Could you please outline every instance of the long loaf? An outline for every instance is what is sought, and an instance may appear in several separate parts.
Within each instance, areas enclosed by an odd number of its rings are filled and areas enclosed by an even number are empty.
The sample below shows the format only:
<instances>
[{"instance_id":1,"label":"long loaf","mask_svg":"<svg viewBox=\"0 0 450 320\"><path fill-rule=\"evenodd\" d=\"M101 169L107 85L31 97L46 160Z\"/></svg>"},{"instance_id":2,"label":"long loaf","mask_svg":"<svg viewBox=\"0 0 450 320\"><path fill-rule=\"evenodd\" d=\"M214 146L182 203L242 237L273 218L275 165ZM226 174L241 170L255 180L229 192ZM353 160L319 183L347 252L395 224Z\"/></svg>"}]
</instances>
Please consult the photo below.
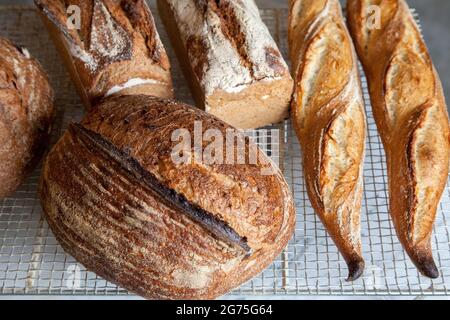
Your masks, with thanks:
<instances>
[{"instance_id":1,"label":"long loaf","mask_svg":"<svg viewBox=\"0 0 450 320\"><path fill-rule=\"evenodd\" d=\"M363 273L364 261L361 254L360 215L362 188L362 167L364 156L366 126L363 101L358 72L356 54L344 22L338 0L290 0L289 38L290 52L296 86L292 106L292 119L302 147L304 171L307 189L312 205L339 249L349 267L348 280L355 280Z\"/></svg>"},{"instance_id":2,"label":"long loaf","mask_svg":"<svg viewBox=\"0 0 450 320\"><path fill-rule=\"evenodd\" d=\"M447 180L449 159L449 124L445 101L441 84L422 37L405 1L401 0L382 1L378 0L349 0L348 5L348 23L368 80L373 111L387 156L390 202L390 211L399 239L412 260L420 271L426 276L435 278L440 274L433 260L430 240L438 204ZM381 12L381 17L375 16Z\"/></svg>"}]
</instances>

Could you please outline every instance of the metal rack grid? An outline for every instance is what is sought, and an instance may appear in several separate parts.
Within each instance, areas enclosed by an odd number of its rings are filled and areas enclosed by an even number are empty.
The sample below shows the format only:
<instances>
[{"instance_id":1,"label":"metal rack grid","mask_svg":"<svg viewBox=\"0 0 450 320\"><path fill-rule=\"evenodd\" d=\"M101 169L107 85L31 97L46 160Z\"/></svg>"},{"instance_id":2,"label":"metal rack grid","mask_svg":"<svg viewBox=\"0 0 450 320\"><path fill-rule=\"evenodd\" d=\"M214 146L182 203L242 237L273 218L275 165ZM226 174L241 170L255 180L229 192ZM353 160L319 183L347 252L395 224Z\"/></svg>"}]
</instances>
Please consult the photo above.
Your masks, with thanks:
<instances>
[{"instance_id":1,"label":"metal rack grid","mask_svg":"<svg viewBox=\"0 0 450 320\"><path fill-rule=\"evenodd\" d=\"M294 236L283 253L262 273L232 292L228 296L319 295L447 295L450 284L450 237L446 217L450 210L450 189L448 185L442 200L435 225L433 246L436 260L441 273L440 277L434 281L421 277L407 257L397 239L389 217L384 151L380 142L370 107L366 80L362 78L368 121L368 135L365 168L365 188L361 218L363 250L367 265L365 275L353 283L346 283L347 267L310 206L304 183L301 161L301 151L295 135L289 122L274 127L256 131L252 135L267 153L277 158L294 193L297 212L297 224ZM36 190L40 172L38 168L13 196L0 201L0 295L75 295L120 296L128 295L127 291L100 278L79 264L60 247L42 217ZM0 34L29 49L32 54L40 60L49 74L56 93L56 105L59 111L58 124L54 133L54 141L60 134L62 129L69 121L78 120L83 115L82 107L66 72L33 7L0 7ZM287 58L287 11L267 9L261 15ZM173 65L174 83L178 99L189 103L193 102L160 22L156 13L155 18Z\"/></svg>"}]
</instances>

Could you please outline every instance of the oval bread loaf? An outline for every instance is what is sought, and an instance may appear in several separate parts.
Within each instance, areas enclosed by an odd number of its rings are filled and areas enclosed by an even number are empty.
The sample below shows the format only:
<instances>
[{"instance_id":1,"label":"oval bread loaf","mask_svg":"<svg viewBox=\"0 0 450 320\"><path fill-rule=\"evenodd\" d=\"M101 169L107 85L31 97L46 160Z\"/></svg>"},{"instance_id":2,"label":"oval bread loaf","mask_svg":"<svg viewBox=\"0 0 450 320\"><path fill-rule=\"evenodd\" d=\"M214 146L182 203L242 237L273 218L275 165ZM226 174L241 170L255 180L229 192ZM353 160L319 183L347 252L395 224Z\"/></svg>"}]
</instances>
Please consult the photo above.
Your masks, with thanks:
<instances>
[{"instance_id":1,"label":"oval bread loaf","mask_svg":"<svg viewBox=\"0 0 450 320\"><path fill-rule=\"evenodd\" d=\"M302 150L306 187L312 205L348 265L349 272L348 281L353 281L362 276L365 264L362 253L360 222L361 203L363 191L363 168L366 132L366 123L363 97L359 77L356 54L342 14L342 10L338 0L290 0L289 43L296 85L291 111L293 124L300 142Z\"/></svg>"},{"instance_id":2,"label":"oval bread loaf","mask_svg":"<svg viewBox=\"0 0 450 320\"><path fill-rule=\"evenodd\" d=\"M54 112L53 103L53 94L46 75L37 61L29 56L29 52L25 49L17 47L7 40L0 37L0 199L13 193L32 170L43 154L50 132Z\"/></svg>"},{"instance_id":3,"label":"oval bread loaf","mask_svg":"<svg viewBox=\"0 0 450 320\"><path fill-rule=\"evenodd\" d=\"M201 124L200 134L206 134L208 129L215 129L224 136L231 127L202 111L174 101L141 95L112 97L106 99L79 124L72 124L50 153L44 165L40 193L45 214L51 228L64 249L89 269L110 281L147 298L156 299L185 299L214 298L227 292L263 270L284 248L292 234L295 222L294 206L290 191L278 167L268 176L264 170L273 163L246 137L244 151L247 159L253 146L259 155L255 164L206 164L201 161L191 161L207 151L208 142L182 149L190 161L174 162L174 151L181 141L172 139L174 132L181 130L193 137Z\"/></svg>"},{"instance_id":4,"label":"oval bread loaf","mask_svg":"<svg viewBox=\"0 0 450 320\"><path fill-rule=\"evenodd\" d=\"M411 259L421 273L429 278L437 278L441 275L433 258L432 245L432 233L439 203L447 182L449 170L450 142L450 132L449 119L442 85L428 50L407 4L404 0L379 1L371 0L352 0L347 3L348 24L368 81L371 103L378 130L386 152L389 189L389 204L391 217L399 239ZM372 27L370 8L378 6L382 13L380 24L376 29Z\"/></svg>"}]
</instances>

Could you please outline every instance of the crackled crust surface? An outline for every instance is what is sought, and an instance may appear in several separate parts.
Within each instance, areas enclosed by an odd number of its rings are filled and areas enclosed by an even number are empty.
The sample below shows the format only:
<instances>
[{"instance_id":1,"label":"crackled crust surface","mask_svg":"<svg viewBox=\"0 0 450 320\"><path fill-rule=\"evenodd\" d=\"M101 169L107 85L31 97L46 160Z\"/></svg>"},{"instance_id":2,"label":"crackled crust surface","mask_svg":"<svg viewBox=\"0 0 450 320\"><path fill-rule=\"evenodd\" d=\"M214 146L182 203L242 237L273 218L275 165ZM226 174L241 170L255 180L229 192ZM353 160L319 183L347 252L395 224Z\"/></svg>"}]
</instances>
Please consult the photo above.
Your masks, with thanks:
<instances>
[{"instance_id":1,"label":"crackled crust surface","mask_svg":"<svg viewBox=\"0 0 450 320\"><path fill-rule=\"evenodd\" d=\"M220 0L159 0L158 6L176 52L197 102L199 106L230 124L240 128L254 128L282 121L287 117L289 104L292 92L292 80L287 66L279 50L268 29L260 17L259 11L253 0L240 1Z\"/></svg>"},{"instance_id":2,"label":"crackled crust surface","mask_svg":"<svg viewBox=\"0 0 450 320\"><path fill-rule=\"evenodd\" d=\"M17 47L7 40L0 37L0 198L7 196L15 190L34 167L45 149L50 131L54 112L53 103L53 93L48 82L47 77L38 62L32 58L26 49Z\"/></svg>"},{"instance_id":3,"label":"crackled crust surface","mask_svg":"<svg viewBox=\"0 0 450 320\"><path fill-rule=\"evenodd\" d=\"M357 1L351 0L348 5L348 19L351 32L354 39L369 82L370 95L377 124L387 155L390 197L390 210L399 239L415 264L424 275L431 277L437 277L439 273L433 260L430 240L438 204L447 180L449 159L449 124L446 106L441 84L422 37L405 1L381 1L375 0ZM370 5L380 6L382 16L380 29L369 30L367 10Z\"/></svg>"},{"instance_id":4,"label":"crackled crust surface","mask_svg":"<svg viewBox=\"0 0 450 320\"><path fill-rule=\"evenodd\" d=\"M365 135L366 126L356 56L342 16L339 2L334 0L290 0L289 37L290 52L296 86L291 111L293 120L302 148L305 177L309 196L312 204L349 266L349 280L354 280L362 274L364 263L361 253L360 218L362 187L362 166L364 157Z\"/></svg>"},{"instance_id":5,"label":"crackled crust surface","mask_svg":"<svg viewBox=\"0 0 450 320\"><path fill-rule=\"evenodd\" d=\"M67 1L57 0L34 0L40 10L58 48L63 55L85 103L89 107L97 102L103 97L115 94L146 94L164 97L173 97L172 86L169 61L157 31L151 12L144 0L71 0ZM74 23L74 8L80 8L80 29L72 28L67 22Z\"/></svg>"},{"instance_id":6,"label":"crackled crust surface","mask_svg":"<svg viewBox=\"0 0 450 320\"><path fill-rule=\"evenodd\" d=\"M199 110L174 101L142 96L122 96L107 99L78 125L72 125L50 154L44 166L40 192L45 213L54 233L65 249L87 267L103 277L147 298L213 298L228 291L256 274L269 264L287 243L293 231L295 216L292 198L288 187L279 170L273 175L263 175L261 169L269 165L265 155L261 154L260 161L253 165L221 164L175 163L171 157L172 151L178 142L171 139L172 131L182 128L193 134L195 121L201 121L204 132L208 129L215 128L224 133L229 126ZM192 157L200 152L192 144L192 149L184 149ZM246 140L246 154L251 146ZM206 150L206 142L200 149Z\"/></svg>"},{"instance_id":7,"label":"crackled crust surface","mask_svg":"<svg viewBox=\"0 0 450 320\"><path fill-rule=\"evenodd\" d=\"M288 69L278 49L267 28L261 20L258 9L253 0L247 1L180 0L167 0L179 29L197 78L201 84L203 90L207 96L212 94L216 89L229 90L237 90L241 87L265 79L273 79L288 74Z\"/></svg>"}]
</instances>

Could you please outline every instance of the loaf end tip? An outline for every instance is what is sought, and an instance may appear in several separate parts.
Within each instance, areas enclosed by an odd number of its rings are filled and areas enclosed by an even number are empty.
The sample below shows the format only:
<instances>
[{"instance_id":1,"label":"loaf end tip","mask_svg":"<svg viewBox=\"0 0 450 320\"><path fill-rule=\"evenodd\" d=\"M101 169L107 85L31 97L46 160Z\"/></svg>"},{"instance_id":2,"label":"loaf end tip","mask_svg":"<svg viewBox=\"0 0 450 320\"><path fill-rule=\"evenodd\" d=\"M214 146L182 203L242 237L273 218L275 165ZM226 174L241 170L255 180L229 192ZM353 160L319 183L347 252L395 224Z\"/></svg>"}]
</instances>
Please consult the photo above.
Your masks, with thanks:
<instances>
[{"instance_id":1,"label":"loaf end tip","mask_svg":"<svg viewBox=\"0 0 450 320\"><path fill-rule=\"evenodd\" d=\"M439 271L432 257L430 257L416 264L419 270L422 274L423 275L429 278L434 279L438 278L440 275Z\"/></svg>"},{"instance_id":2,"label":"loaf end tip","mask_svg":"<svg viewBox=\"0 0 450 320\"><path fill-rule=\"evenodd\" d=\"M356 280L359 278L360 278L364 271L365 265L364 261L361 259L357 259L359 260L354 260L349 262L348 264L349 274L346 280L347 282L351 282Z\"/></svg>"}]
</instances>

